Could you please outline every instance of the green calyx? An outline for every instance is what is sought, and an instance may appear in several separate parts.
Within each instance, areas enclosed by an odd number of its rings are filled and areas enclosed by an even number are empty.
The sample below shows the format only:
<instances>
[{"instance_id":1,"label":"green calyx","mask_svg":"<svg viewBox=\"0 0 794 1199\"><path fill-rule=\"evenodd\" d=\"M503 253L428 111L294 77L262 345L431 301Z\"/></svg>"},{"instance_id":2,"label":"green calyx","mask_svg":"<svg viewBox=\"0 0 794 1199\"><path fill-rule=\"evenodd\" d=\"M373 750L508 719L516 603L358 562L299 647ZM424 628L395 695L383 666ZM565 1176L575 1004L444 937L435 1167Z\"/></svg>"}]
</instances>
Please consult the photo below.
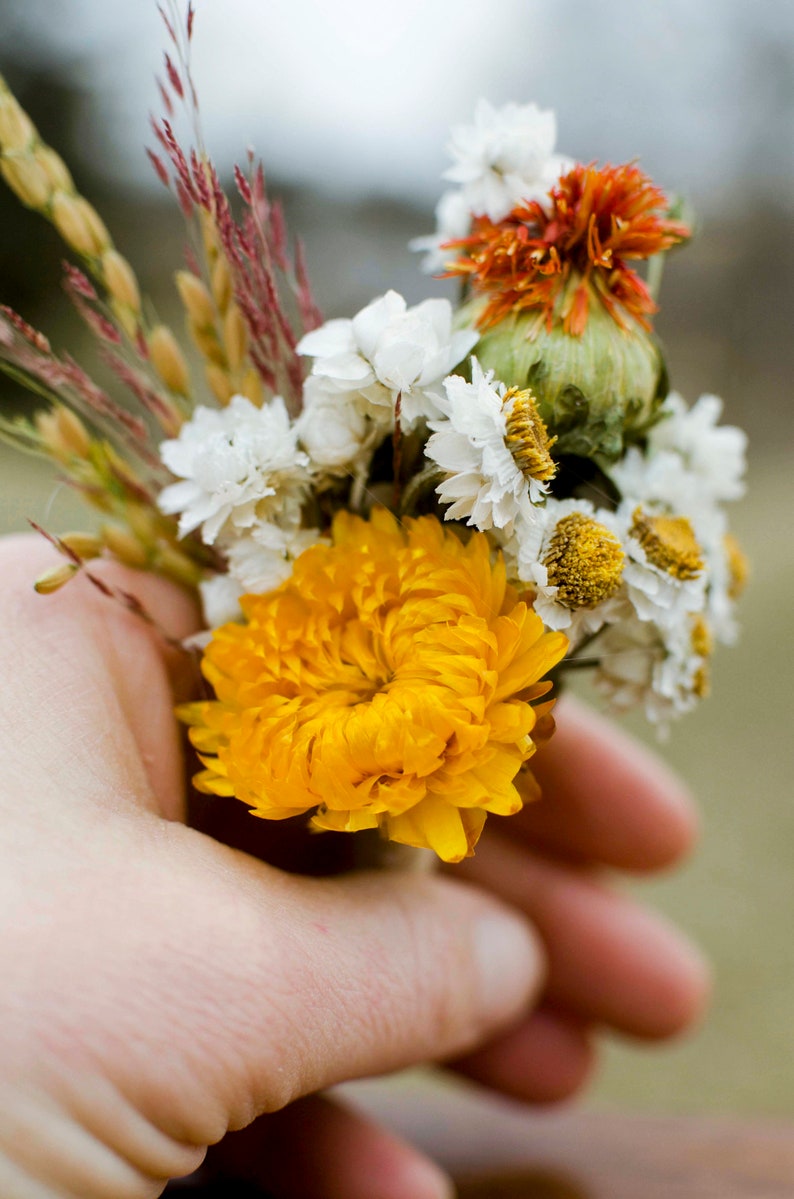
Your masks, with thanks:
<instances>
[{"instance_id":1,"label":"green calyx","mask_svg":"<svg viewBox=\"0 0 794 1199\"><path fill-rule=\"evenodd\" d=\"M550 433L558 438L554 453L615 460L623 453L625 445L641 438L658 419L657 411L668 390L667 374L658 340L634 321L628 330L622 329L599 301L592 301L585 329L579 337L566 333L556 318L551 331L539 326L536 312L510 317L482 333L474 352L484 369L492 369L498 379L510 386L532 389L541 416ZM473 325L484 302L475 299L459 313L458 323Z\"/></svg>"}]
</instances>

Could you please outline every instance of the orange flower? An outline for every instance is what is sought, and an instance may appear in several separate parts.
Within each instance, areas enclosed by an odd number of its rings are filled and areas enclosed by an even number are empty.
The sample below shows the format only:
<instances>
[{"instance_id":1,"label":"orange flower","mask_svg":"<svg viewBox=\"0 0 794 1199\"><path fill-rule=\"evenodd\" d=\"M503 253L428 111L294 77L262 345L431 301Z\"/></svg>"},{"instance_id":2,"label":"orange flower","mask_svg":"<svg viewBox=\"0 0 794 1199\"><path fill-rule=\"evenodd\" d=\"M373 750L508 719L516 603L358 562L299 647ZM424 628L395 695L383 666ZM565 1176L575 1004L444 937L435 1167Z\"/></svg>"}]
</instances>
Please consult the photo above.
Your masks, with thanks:
<instances>
[{"instance_id":1,"label":"orange flower","mask_svg":"<svg viewBox=\"0 0 794 1199\"><path fill-rule=\"evenodd\" d=\"M592 299L600 301L619 326L626 328L631 317L647 330L656 306L645 283L627 264L627 260L646 259L689 237L688 226L663 216L668 207L666 197L634 163L614 167L576 166L551 190L549 210L535 200L518 206L498 224L483 216L475 218L471 236L448 244L465 252L448 266L448 274L466 277L475 289L488 297L478 324L487 329L512 314L536 310L539 323L550 329L556 316L569 334L582 335Z\"/></svg>"}]
</instances>

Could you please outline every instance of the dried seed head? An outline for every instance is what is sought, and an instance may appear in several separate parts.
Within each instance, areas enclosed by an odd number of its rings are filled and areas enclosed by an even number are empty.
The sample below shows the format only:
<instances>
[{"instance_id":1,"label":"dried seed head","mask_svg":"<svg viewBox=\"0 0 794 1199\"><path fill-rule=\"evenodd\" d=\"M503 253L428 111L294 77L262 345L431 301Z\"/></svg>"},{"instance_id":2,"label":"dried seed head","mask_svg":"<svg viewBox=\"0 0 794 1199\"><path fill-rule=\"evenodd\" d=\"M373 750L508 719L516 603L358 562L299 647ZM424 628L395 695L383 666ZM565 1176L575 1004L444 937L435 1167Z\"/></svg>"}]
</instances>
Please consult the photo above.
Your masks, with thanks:
<instances>
[{"instance_id":1,"label":"dried seed head","mask_svg":"<svg viewBox=\"0 0 794 1199\"><path fill-rule=\"evenodd\" d=\"M58 191L52 198L51 212L53 222L68 245L78 253L86 257L97 257L110 247L110 240L106 230L92 206L81 197Z\"/></svg>"},{"instance_id":2,"label":"dried seed head","mask_svg":"<svg viewBox=\"0 0 794 1199\"><path fill-rule=\"evenodd\" d=\"M586 514L575 512L558 520L543 563L548 572L548 583L558 588L556 601L571 609L590 608L611 597L619 588L623 572L624 554L619 540L609 529Z\"/></svg>"},{"instance_id":3,"label":"dried seed head","mask_svg":"<svg viewBox=\"0 0 794 1199\"><path fill-rule=\"evenodd\" d=\"M647 515L639 506L634 512L630 535L638 541L650 562L659 569L682 581L696 578L704 568L701 548L695 537L689 518L679 516Z\"/></svg>"},{"instance_id":4,"label":"dried seed head","mask_svg":"<svg viewBox=\"0 0 794 1199\"><path fill-rule=\"evenodd\" d=\"M125 564L138 569L144 568L147 564L148 558L146 551L137 538L127 531L118 526L105 524L101 526L100 533L105 546L116 558Z\"/></svg>"},{"instance_id":5,"label":"dried seed head","mask_svg":"<svg viewBox=\"0 0 794 1199\"><path fill-rule=\"evenodd\" d=\"M34 584L35 591L40 594L51 594L58 590L72 579L80 568L73 562L64 562L41 575Z\"/></svg>"},{"instance_id":6,"label":"dried seed head","mask_svg":"<svg viewBox=\"0 0 794 1199\"><path fill-rule=\"evenodd\" d=\"M84 424L72 410L62 406L56 406L51 409L37 413L34 418L35 425L44 446L53 457L65 464L76 458L87 458L91 444L91 438Z\"/></svg>"},{"instance_id":7,"label":"dried seed head","mask_svg":"<svg viewBox=\"0 0 794 1199\"><path fill-rule=\"evenodd\" d=\"M520 390L514 387L506 392L503 401L503 410L506 416L506 442L515 462L526 478L546 482L554 478L557 468L549 452L557 439L549 436L545 425L538 412L534 396L531 389Z\"/></svg>"},{"instance_id":8,"label":"dried seed head","mask_svg":"<svg viewBox=\"0 0 794 1199\"><path fill-rule=\"evenodd\" d=\"M179 583L192 588L196 586L202 577L201 569L185 554L171 546L161 544L151 562L151 568L156 571L165 574Z\"/></svg>"},{"instance_id":9,"label":"dried seed head","mask_svg":"<svg viewBox=\"0 0 794 1199\"><path fill-rule=\"evenodd\" d=\"M175 277L176 284L181 298L192 324L201 329L214 328L216 319L216 312L211 295L201 280L194 273L187 271L178 271Z\"/></svg>"},{"instance_id":10,"label":"dried seed head","mask_svg":"<svg viewBox=\"0 0 794 1199\"><path fill-rule=\"evenodd\" d=\"M124 257L115 250L111 249L105 252L102 257L101 265L104 281L110 296L136 313L140 313L141 299L138 284L132 268Z\"/></svg>"},{"instance_id":11,"label":"dried seed head","mask_svg":"<svg viewBox=\"0 0 794 1199\"><path fill-rule=\"evenodd\" d=\"M185 358L171 330L166 325L158 325L152 331L148 340L148 347L152 363L157 373L169 390L178 395L188 396L190 389L189 373Z\"/></svg>"},{"instance_id":12,"label":"dried seed head","mask_svg":"<svg viewBox=\"0 0 794 1199\"><path fill-rule=\"evenodd\" d=\"M37 136L35 126L11 93L4 90L0 95L0 148L7 153L21 152L27 149Z\"/></svg>"},{"instance_id":13,"label":"dried seed head","mask_svg":"<svg viewBox=\"0 0 794 1199\"><path fill-rule=\"evenodd\" d=\"M254 367L250 367L245 374L239 389L240 393L258 407L263 405L266 397L262 380L258 372Z\"/></svg>"},{"instance_id":14,"label":"dried seed head","mask_svg":"<svg viewBox=\"0 0 794 1199\"><path fill-rule=\"evenodd\" d=\"M223 324L223 339L227 360L232 371L239 371L244 362L247 350L248 338L247 326L240 310L236 304L232 304L228 309Z\"/></svg>"},{"instance_id":15,"label":"dried seed head","mask_svg":"<svg viewBox=\"0 0 794 1199\"><path fill-rule=\"evenodd\" d=\"M220 255L212 268L212 275L211 282L213 298L220 312L225 312L231 301L233 293L233 286L228 264L224 256Z\"/></svg>"},{"instance_id":16,"label":"dried seed head","mask_svg":"<svg viewBox=\"0 0 794 1199\"><path fill-rule=\"evenodd\" d=\"M3 157L0 163L0 169L7 184L24 205L38 211L44 209L48 204L52 190L47 176L43 168L30 158L15 158Z\"/></svg>"},{"instance_id":17,"label":"dried seed head","mask_svg":"<svg viewBox=\"0 0 794 1199\"><path fill-rule=\"evenodd\" d=\"M220 366L210 362L206 368L206 378L214 396L222 406L227 406L234 393L234 388L227 372Z\"/></svg>"},{"instance_id":18,"label":"dried seed head","mask_svg":"<svg viewBox=\"0 0 794 1199\"><path fill-rule=\"evenodd\" d=\"M227 363L226 356L213 327L200 325L190 319L188 323L190 335L200 353L208 362L212 362L221 367L226 367Z\"/></svg>"},{"instance_id":19,"label":"dried seed head","mask_svg":"<svg viewBox=\"0 0 794 1199\"><path fill-rule=\"evenodd\" d=\"M90 560L100 556L103 548L103 542L101 538L95 535L82 532L70 532L60 536L59 540L73 553L82 560Z\"/></svg>"},{"instance_id":20,"label":"dried seed head","mask_svg":"<svg viewBox=\"0 0 794 1199\"><path fill-rule=\"evenodd\" d=\"M74 192L74 183L70 173L62 158L53 150L42 143L38 143L33 152L33 158L45 173L50 185L51 192L59 191Z\"/></svg>"}]
</instances>

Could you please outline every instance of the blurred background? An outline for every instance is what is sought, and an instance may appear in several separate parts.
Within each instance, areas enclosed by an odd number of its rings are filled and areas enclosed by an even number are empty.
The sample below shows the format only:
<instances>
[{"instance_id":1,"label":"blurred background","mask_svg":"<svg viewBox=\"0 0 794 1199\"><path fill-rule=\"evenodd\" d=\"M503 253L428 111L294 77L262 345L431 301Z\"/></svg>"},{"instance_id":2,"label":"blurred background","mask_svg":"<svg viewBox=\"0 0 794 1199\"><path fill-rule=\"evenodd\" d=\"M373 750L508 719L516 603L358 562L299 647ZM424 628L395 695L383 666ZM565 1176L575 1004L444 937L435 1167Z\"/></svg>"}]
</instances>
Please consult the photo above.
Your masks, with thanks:
<instances>
[{"instance_id":1,"label":"blurred background","mask_svg":"<svg viewBox=\"0 0 794 1199\"><path fill-rule=\"evenodd\" d=\"M794 436L791 387L794 359L794 7L775 0L666 0L651 6L623 0L495 0L479 7L449 0L406 0L389 5L360 0L198 0L194 64L208 144L217 164L227 171L251 143L264 160L272 193L284 198L291 227L304 238L316 293L326 316L349 315L391 286L414 302L446 286L422 276L406 242L432 228L449 125L470 122L476 100L537 102L558 112L560 151L586 161L640 161L662 187L688 196L701 219L697 239L668 263L657 327L666 345L673 385L691 401L706 390L725 398L725 419L749 430L751 445L748 499L735 506L734 527L754 565L741 645L716 656L713 697L675 729L663 753L686 777L702 803L705 836L694 859L672 878L642 884L644 894L701 940L716 965L716 996L710 1018L696 1034L671 1050L612 1044L589 1102L598 1107L667 1111L794 1113L791 1041L794 1012L794 808L791 799L792 756ZM180 218L146 162L147 112L161 112L154 79L166 41L153 0L120 6L95 0L0 0L0 68L47 140L63 154L167 321L179 322L170 276L183 263ZM85 341L59 285L61 248L56 235L4 190L0 194L0 298L80 358ZM81 511L47 469L0 447L4 530L24 528L30 516L55 531L86 526ZM25 407L24 397L4 383L0 398L8 411Z\"/></svg>"}]
</instances>

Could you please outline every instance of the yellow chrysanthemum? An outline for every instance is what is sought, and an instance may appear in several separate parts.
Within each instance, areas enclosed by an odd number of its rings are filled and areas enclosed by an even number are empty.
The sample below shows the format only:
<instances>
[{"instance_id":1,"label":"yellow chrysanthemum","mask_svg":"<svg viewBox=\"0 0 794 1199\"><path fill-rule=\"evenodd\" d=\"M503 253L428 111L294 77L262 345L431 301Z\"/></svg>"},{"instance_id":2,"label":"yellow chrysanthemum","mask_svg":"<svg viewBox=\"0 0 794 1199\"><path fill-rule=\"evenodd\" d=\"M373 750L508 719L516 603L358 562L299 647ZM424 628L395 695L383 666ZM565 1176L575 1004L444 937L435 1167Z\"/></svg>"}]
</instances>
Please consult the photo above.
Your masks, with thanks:
<instances>
[{"instance_id":1,"label":"yellow chrysanthemum","mask_svg":"<svg viewBox=\"0 0 794 1199\"><path fill-rule=\"evenodd\" d=\"M240 798L260 817L281 819L314 809L314 827L350 831L378 827L392 840L433 850L446 861L457 861L472 853L488 812L511 815L523 805L515 777L551 723L544 719L551 705L531 706L551 686L542 678L564 655L568 642L562 633L544 633L541 619L507 586L501 557L493 564L488 539L477 532L465 545L433 516L399 523L383 509L366 521L343 511L333 523L333 544L317 544L298 557L292 577L271 593L242 599L246 623L217 629L205 653L203 669L218 698L186 706L180 714L192 727L191 738L206 768L195 780L200 790Z\"/></svg>"}]
</instances>

